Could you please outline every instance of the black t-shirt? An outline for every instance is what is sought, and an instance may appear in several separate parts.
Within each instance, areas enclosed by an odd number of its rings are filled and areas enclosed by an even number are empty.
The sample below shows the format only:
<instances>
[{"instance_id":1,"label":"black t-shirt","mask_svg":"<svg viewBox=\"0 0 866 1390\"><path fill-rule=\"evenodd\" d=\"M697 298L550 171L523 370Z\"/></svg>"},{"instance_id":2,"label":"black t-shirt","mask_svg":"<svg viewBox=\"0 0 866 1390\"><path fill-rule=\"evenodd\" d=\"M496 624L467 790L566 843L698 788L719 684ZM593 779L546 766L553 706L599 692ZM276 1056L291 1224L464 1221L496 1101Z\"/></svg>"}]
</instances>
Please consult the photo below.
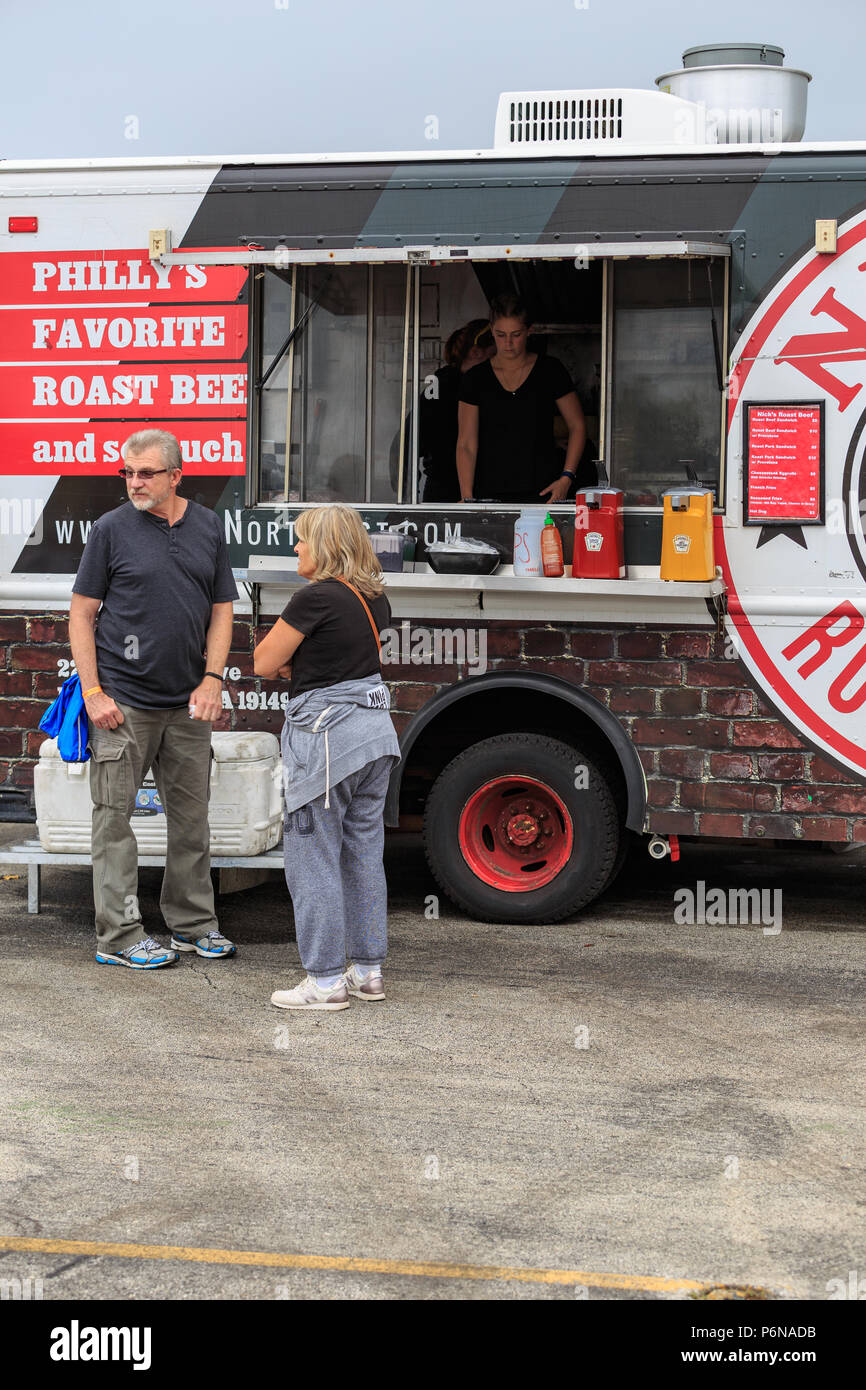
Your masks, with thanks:
<instances>
[{"instance_id":1,"label":"black t-shirt","mask_svg":"<svg viewBox=\"0 0 866 1390\"><path fill-rule=\"evenodd\" d=\"M222 520L211 510L188 499L184 514L170 527L166 519L134 508L129 501L98 518L91 530L73 586L73 592L103 601L96 620L95 642L99 680L107 694L135 708L181 708L204 677L206 637L214 604L235 601L238 596L232 572Z\"/></svg>"},{"instance_id":2,"label":"black t-shirt","mask_svg":"<svg viewBox=\"0 0 866 1390\"><path fill-rule=\"evenodd\" d=\"M456 465L456 450L458 434L458 404L461 373L459 368L445 365L435 373L438 395L428 398L426 392L421 395L419 422L419 444L426 474L423 501L460 501L460 489Z\"/></svg>"},{"instance_id":3,"label":"black t-shirt","mask_svg":"<svg viewBox=\"0 0 866 1390\"><path fill-rule=\"evenodd\" d=\"M554 481L561 471L553 433L555 402L575 390L568 373L559 359L539 356L521 386L514 392L507 391L499 381L489 360L463 374L459 396L460 400L479 407L478 446L473 494L476 499L508 500L536 496L539 490Z\"/></svg>"},{"instance_id":4,"label":"black t-shirt","mask_svg":"<svg viewBox=\"0 0 866 1390\"><path fill-rule=\"evenodd\" d=\"M307 691L375 674L380 671L379 655L371 625L361 602L354 592L336 578L307 583L295 593L281 614L282 620L306 636L293 656L290 692L292 698ZM366 600L380 633L390 624L391 612L387 597L383 594L376 598Z\"/></svg>"}]
</instances>

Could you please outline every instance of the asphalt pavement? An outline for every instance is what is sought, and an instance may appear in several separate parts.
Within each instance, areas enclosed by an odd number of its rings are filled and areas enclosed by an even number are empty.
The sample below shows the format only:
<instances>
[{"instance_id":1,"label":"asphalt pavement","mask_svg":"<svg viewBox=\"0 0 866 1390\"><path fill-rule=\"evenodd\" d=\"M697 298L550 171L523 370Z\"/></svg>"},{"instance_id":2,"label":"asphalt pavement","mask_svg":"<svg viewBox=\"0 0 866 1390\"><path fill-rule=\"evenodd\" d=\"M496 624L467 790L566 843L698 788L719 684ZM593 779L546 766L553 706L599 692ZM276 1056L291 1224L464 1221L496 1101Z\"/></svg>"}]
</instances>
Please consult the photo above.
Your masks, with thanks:
<instances>
[{"instance_id":1,"label":"asphalt pavement","mask_svg":"<svg viewBox=\"0 0 866 1390\"><path fill-rule=\"evenodd\" d=\"M386 1001L332 1014L295 1015L271 1008L269 993L301 978L287 895L281 879L220 899L220 926L239 946L231 961L185 958L169 969L138 973L95 964L89 873L82 869L44 869L41 915L27 915L26 871L7 867L0 891L3 1008L0 1280L36 1281L44 1299L675 1299L729 1296L824 1300L866 1274L861 1173L865 858L804 847L685 846L680 864L656 863L638 848L614 888L576 919L550 928L475 924L438 896L416 837L391 836L385 853L392 901ZM683 887L705 903L712 888L781 890L782 922L690 921ZM158 914L159 870L140 874L147 929L167 940ZM3 826L0 844L32 836L34 826Z\"/></svg>"}]
</instances>

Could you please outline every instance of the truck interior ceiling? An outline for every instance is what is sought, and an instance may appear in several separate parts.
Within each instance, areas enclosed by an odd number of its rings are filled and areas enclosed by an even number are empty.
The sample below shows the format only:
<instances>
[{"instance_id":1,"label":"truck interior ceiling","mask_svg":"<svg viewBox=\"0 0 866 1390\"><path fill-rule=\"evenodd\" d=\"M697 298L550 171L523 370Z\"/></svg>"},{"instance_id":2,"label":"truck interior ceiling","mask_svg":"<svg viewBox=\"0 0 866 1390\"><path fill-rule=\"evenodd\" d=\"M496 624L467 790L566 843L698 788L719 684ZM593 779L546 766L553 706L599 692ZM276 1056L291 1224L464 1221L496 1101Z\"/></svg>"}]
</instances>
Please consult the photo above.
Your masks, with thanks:
<instances>
[{"instance_id":1,"label":"truck interior ceiling","mask_svg":"<svg viewBox=\"0 0 866 1390\"><path fill-rule=\"evenodd\" d=\"M528 350L557 357L569 373L587 421L587 444L578 478L585 485L597 481L595 460L601 460L600 479L624 489L626 506L659 508L663 491L695 475L718 494L722 456L727 267L720 257L635 258L613 260L531 258L518 261L469 260L439 264L319 264L264 268L257 273L255 307L259 359L252 364L258 396L252 459L259 459L254 495L261 504L298 504L334 501L392 506L422 501L426 401L437 400L442 368L455 365L455 344L490 343L483 333L492 299L508 291L525 302L534 327ZM565 455L567 427L557 414L554 431Z\"/></svg>"}]
</instances>

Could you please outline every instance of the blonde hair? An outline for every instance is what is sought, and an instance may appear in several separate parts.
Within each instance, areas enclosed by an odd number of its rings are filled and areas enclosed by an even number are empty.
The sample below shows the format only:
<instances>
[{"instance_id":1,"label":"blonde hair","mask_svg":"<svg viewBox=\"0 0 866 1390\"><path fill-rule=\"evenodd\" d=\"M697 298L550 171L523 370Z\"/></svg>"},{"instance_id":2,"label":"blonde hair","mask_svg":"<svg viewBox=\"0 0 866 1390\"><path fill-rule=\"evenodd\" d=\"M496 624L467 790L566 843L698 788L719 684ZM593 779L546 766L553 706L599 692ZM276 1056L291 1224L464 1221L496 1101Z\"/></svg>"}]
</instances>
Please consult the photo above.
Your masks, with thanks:
<instances>
[{"instance_id":1,"label":"blonde hair","mask_svg":"<svg viewBox=\"0 0 866 1390\"><path fill-rule=\"evenodd\" d=\"M296 518L295 535L309 546L309 562L313 569L310 581L315 582L330 578L344 578L368 598L378 597L384 590L380 566L374 552L367 532L356 509L340 504L330 504L307 509Z\"/></svg>"}]
</instances>

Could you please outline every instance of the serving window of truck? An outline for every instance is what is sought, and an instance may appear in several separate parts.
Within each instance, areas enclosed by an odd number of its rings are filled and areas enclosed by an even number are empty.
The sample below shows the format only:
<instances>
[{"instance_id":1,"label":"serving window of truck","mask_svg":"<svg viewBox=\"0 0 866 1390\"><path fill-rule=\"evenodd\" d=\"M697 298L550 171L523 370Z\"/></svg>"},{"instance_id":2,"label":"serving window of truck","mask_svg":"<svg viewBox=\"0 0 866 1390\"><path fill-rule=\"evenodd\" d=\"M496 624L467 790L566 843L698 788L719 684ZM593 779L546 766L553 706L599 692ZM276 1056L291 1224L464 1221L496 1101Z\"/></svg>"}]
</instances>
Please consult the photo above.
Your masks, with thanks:
<instances>
[{"instance_id":1,"label":"serving window of truck","mask_svg":"<svg viewBox=\"0 0 866 1390\"><path fill-rule=\"evenodd\" d=\"M562 361L580 401L587 426L587 449L601 464L610 483L623 489L626 507L660 507L664 489L685 481L689 468L719 495L724 439L722 363L725 351L728 247L716 246L709 255L680 244L646 248L638 244L609 248L608 255L582 246L570 258L549 247L497 248L437 260L435 248L413 254L426 263L295 263L263 267L256 276L255 448L251 450L253 496L262 505L339 501L387 506L415 504L423 499L424 402L434 396L449 337L464 325L488 319L491 299L508 290L524 301L533 323L532 349Z\"/></svg>"}]
</instances>

